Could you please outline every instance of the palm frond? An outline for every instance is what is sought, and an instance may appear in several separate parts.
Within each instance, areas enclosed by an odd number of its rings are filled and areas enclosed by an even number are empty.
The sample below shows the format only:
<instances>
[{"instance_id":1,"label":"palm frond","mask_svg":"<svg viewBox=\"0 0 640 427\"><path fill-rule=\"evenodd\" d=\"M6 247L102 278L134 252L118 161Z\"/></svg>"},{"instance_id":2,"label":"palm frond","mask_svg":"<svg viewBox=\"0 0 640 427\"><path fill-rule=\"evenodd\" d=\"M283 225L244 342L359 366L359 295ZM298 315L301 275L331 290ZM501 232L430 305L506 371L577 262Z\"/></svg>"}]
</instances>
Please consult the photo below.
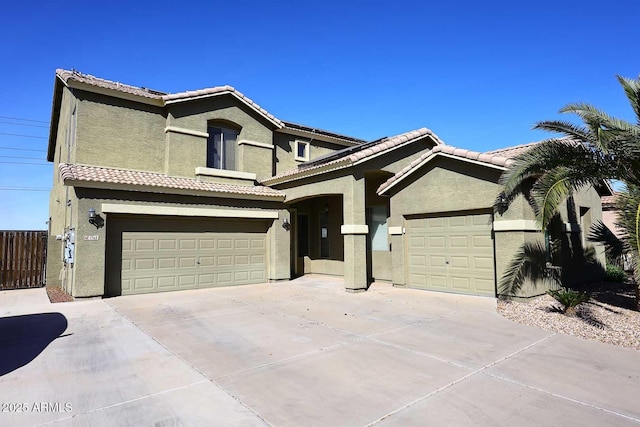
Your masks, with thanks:
<instances>
[{"instance_id":1,"label":"palm frond","mask_svg":"<svg viewBox=\"0 0 640 427\"><path fill-rule=\"evenodd\" d=\"M616 76L620 84L623 88L628 99L631 107L633 109L636 116L637 124L640 125L640 75L638 79L627 78L620 76Z\"/></svg>"},{"instance_id":2,"label":"palm frond","mask_svg":"<svg viewBox=\"0 0 640 427\"><path fill-rule=\"evenodd\" d=\"M582 142L591 142L593 135L590 133L588 127L577 125L568 121L551 120L549 121L544 121L536 123L533 127L534 130L543 130L563 134Z\"/></svg>"},{"instance_id":3,"label":"palm frond","mask_svg":"<svg viewBox=\"0 0 640 427\"><path fill-rule=\"evenodd\" d=\"M602 244L605 249L605 254L609 262L617 264L621 264L624 255L629 252L629 247L627 243L616 236L602 221L598 220L591 227L587 236L588 241Z\"/></svg>"},{"instance_id":4,"label":"palm frond","mask_svg":"<svg viewBox=\"0 0 640 427\"><path fill-rule=\"evenodd\" d=\"M499 283L499 294L505 296L512 296L518 294L528 279L535 286L542 282L554 285L560 285L561 281L561 274L558 268L547 268L546 251L544 244L540 242L527 242L517 252L505 271Z\"/></svg>"}]
</instances>

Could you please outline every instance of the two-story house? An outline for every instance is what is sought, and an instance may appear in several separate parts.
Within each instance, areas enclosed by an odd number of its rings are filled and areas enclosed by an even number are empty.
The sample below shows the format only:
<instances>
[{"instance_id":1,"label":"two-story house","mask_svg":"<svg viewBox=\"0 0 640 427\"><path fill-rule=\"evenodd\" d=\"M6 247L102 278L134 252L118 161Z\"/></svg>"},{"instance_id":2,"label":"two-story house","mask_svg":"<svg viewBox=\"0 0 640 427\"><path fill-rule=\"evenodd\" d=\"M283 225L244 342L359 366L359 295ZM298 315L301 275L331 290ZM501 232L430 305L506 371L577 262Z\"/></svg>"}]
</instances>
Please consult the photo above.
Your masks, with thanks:
<instances>
[{"instance_id":1,"label":"two-story house","mask_svg":"<svg viewBox=\"0 0 640 427\"><path fill-rule=\"evenodd\" d=\"M498 179L518 149L479 153L448 146L427 128L369 142L343 135L280 120L229 85L171 94L114 82L73 71L56 70L48 158L55 166L51 193L47 285L61 286L74 297L96 297L278 281L309 273L343 275L347 292L365 291L372 280L388 281L395 285L470 294L496 296L498 279L523 241L543 238L524 199L516 201L503 215L494 215L492 205L500 190ZM576 196L576 214L591 221L601 217L600 194L591 188ZM522 297L541 292L532 287L522 290Z\"/></svg>"}]
</instances>

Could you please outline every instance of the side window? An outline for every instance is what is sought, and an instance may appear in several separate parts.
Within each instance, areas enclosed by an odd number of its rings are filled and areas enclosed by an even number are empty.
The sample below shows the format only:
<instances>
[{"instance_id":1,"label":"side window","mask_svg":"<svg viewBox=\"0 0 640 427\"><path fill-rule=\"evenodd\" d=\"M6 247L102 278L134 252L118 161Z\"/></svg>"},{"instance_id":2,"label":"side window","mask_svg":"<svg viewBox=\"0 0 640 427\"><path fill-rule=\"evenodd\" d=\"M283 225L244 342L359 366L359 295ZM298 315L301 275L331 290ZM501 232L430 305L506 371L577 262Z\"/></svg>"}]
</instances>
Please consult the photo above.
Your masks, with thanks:
<instances>
[{"instance_id":1,"label":"side window","mask_svg":"<svg viewBox=\"0 0 640 427\"><path fill-rule=\"evenodd\" d=\"M308 161L310 158L310 146L309 142L296 140L294 149L295 151L295 160L302 161Z\"/></svg>"},{"instance_id":2,"label":"side window","mask_svg":"<svg viewBox=\"0 0 640 427\"><path fill-rule=\"evenodd\" d=\"M208 127L209 136L207 142L207 159L206 166L210 168L232 170L236 169L235 159L236 149L236 145L238 134L235 130L212 126Z\"/></svg>"},{"instance_id":3,"label":"side window","mask_svg":"<svg viewBox=\"0 0 640 427\"><path fill-rule=\"evenodd\" d=\"M378 206L373 206L367 209L369 216L369 232L368 237L370 240L370 244L371 250L378 251L389 251L387 218L387 207L382 205Z\"/></svg>"}]
</instances>

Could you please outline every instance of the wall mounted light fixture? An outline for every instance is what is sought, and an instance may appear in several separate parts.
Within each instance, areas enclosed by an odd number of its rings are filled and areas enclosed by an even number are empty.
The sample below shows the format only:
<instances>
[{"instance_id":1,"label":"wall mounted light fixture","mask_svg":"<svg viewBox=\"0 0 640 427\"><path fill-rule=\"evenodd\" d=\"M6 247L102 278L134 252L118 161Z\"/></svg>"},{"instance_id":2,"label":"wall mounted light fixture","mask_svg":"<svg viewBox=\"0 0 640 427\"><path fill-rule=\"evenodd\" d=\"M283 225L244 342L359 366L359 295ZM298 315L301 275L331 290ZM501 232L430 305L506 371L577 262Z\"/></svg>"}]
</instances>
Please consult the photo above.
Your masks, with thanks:
<instances>
[{"instance_id":1,"label":"wall mounted light fixture","mask_svg":"<svg viewBox=\"0 0 640 427\"><path fill-rule=\"evenodd\" d=\"M98 215L93 207L90 207L88 211L88 222L93 225L97 228L102 228L100 227L104 226L104 221L100 215Z\"/></svg>"},{"instance_id":2,"label":"wall mounted light fixture","mask_svg":"<svg viewBox=\"0 0 640 427\"><path fill-rule=\"evenodd\" d=\"M291 227L291 225L289 221L288 217L284 217L283 221L282 226L285 230L289 231Z\"/></svg>"}]
</instances>

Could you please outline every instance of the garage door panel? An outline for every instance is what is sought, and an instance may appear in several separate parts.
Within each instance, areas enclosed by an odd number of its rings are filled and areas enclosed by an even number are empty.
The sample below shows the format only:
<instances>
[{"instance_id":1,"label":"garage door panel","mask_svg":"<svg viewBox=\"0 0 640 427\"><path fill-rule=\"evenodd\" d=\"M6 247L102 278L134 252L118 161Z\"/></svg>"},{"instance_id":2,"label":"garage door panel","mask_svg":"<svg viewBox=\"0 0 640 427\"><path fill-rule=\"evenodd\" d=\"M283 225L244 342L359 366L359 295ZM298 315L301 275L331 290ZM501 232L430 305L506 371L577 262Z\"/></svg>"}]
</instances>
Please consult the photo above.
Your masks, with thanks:
<instances>
[{"instance_id":1,"label":"garage door panel","mask_svg":"<svg viewBox=\"0 0 640 427\"><path fill-rule=\"evenodd\" d=\"M470 266L469 257L464 256L464 257L455 256L451 256L450 259L450 264L451 268L455 269L456 268L461 268L465 270L469 269Z\"/></svg>"},{"instance_id":2,"label":"garage door panel","mask_svg":"<svg viewBox=\"0 0 640 427\"><path fill-rule=\"evenodd\" d=\"M162 276L157 278L157 283L159 288L173 288L177 287L177 281L175 276L168 276L162 277Z\"/></svg>"},{"instance_id":3,"label":"garage door panel","mask_svg":"<svg viewBox=\"0 0 640 427\"><path fill-rule=\"evenodd\" d=\"M139 239L135 241L135 246L134 244L135 251L154 250L156 249L156 241L152 239Z\"/></svg>"},{"instance_id":4,"label":"garage door panel","mask_svg":"<svg viewBox=\"0 0 640 427\"><path fill-rule=\"evenodd\" d=\"M200 256L199 259L200 266L205 267L214 266L215 264L215 257L213 256Z\"/></svg>"},{"instance_id":5,"label":"garage door panel","mask_svg":"<svg viewBox=\"0 0 640 427\"><path fill-rule=\"evenodd\" d=\"M158 239L158 250L164 251L165 250L174 251L177 247L177 241L174 239Z\"/></svg>"},{"instance_id":6,"label":"garage door panel","mask_svg":"<svg viewBox=\"0 0 640 427\"><path fill-rule=\"evenodd\" d=\"M425 238L420 236L421 237L411 237L409 240L409 244L410 248L420 249L425 247Z\"/></svg>"},{"instance_id":7,"label":"garage door panel","mask_svg":"<svg viewBox=\"0 0 640 427\"><path fill-rule=\"evenodd\" d=\"M265 248L265 240L263 239L252 239L251 242L251 249L258 250L264 250Z\"/></svg>"},{"instance_id":8,"label":"garage door panel","mask_svg":"<svg viewBox=\"0 0 640 427\"><path fill-rule=\"evenodd\" d=\"M261 254L259 255L251 255L250 260L250 264L253 265L264 265L265 263L265 256Z\"/></svg>"},{"instance_id":9,"label":"garage door panel","mask_svg":"<svg viewBox=\"0 0 640 427\"><path fill-rule=\"evenodd\" d=\"M135 270L152 270L156 268L155 261L156 260L152 258L150 259L136 259L134 263L134 266Z\"/></svg>"},{"instance_id":10,"label":"garage door panel","mask_svg":"<svg viewBox=\"0 0 640 427\"><path fill-rule=\"evenodd\" d=\"M426 255L412 255L410 258L410 265L413 267L425 267L426 265Z\"/></svg>"},{"instance_id":11,"label":"garage door panel","mask_svg":"<svg viewBox=\"0 0 640 427\"><path fill-rule=\"evenodd\" d=\"M427 265L431 268L444 268L446 264L446 259L444 256L440 255L432 255L428 257L429 261L429 265Z\"/></svg>"},{"instance_id":12,"label":"garage door panel","mask_svg":"<svg viewBox=\"0 0 640 427\"><path fill-rule=\"evenodd\" d=\"M180 268L184 268L195 267L196 265L196 261L195 257L181 257L179 260L179 266Z\"/></svg>"},{"instance_id":13,"label":"garage door panel","mask_svg":"<svg viewBox=\"0 0 640 427\"><path fill-rule=\"evenodd\" d=\"M265 282L266 276L266 240L264 231L256 231L261 228L247 222L249 232L242 232L237 224L229 227L233 232L189 232L185 233L156 231L151 232L137 231L122 231L122 245L121 272L122 294L128 294L244 284Z\"/></svg>"},{"instance_id":14,"label":"garage door panel","mask_svg":"<svg viewBox=\"0 0 640 427\"><path fill-rule=\"evenodd\" d=\"M445 248L446 246L446 240L445 236L430 236L428 239L428 243L429 247L434 248Z\"/></svg>"},{"instance_id":15,"label":"garage door panel","mask_svg":"<svg viewBox=\"0 0 640 427\"><path fill-rule=\"evenodd\" d=\"M429 278L428 282L431 288L443 290L447 288L447 277L443 275L431 274Z\"/></svg>"},{"instance_id":16,"label":"garage door panel","mask_svg":"<svg viewBox=\"0 0 640 427\"><path fill-rule=\"evenodd\" d=\"M474 267L477 269L488 270L493 271L493 259L489 257L474 257Z\"/></svg>"},{"instance_id":17,"label":"garage door panel","mask_svg":"<svg viewBox=\"0 0 640 427\"><path fill-rule=\"evenodd\" d=\"M232 249L233 247L233 241L230 239L218 239L217 244L217 248L221 250L228 249Z\"/></svg>"},{"instance_id":18,"label":"garage door panel","mask_svg":"<svg viewBox=\"0 0 640 427\"><path fill-rule=\"evenodd\" d=\"M203 250L210 249L214 249L215 247L215 240L213 239L200 239L199 242L199 249Z\"/></svg>"},{"instance_id":19,"label":"garage door panel","mask_svg":"<svg viewBox=\"0 0 640 427\"><path fill-rule=\"evenodd\" d=\"M451 278L452 287L457 290L466 292L471 290L471 282L470 278L466 277L462 277L453 275Z\"/></svg>"},{"instance_id":20,"label":"garage door panel","mask_svg":"<svg viewBox=\"0 0 640 427\"><path fill-rule=\"evenodd\" d=\"M154 279L151 277L145 277L141 278L134 278L133 281L133 286L134 290L138 290L153 289L154 287Z\"/></svg>"},{"instance_id":21,"label":"garage door panel","mask_svg":"<svg viewBox=\"0 0 640 427\"><path fill-rule=\"evenodd\" d=\"M491 214L473 214L410 219L405 222L407 233L407 274L409 285L425 289L480 295L495 295L493 244L491 233Z\"/></svg>"}]
</instances>

